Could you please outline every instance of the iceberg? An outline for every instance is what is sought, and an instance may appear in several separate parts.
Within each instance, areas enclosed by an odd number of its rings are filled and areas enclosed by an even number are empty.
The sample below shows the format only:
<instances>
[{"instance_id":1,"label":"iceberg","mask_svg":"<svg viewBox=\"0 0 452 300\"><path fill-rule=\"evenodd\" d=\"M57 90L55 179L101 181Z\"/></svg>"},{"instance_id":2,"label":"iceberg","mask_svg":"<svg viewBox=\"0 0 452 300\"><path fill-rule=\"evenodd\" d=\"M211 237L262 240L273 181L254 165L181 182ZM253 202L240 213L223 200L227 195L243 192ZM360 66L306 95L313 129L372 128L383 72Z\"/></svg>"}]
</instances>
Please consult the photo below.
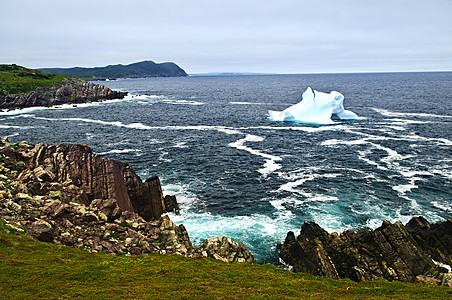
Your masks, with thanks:
<instances>
[{"instance_id":1,"label":"iceberg","mask_svg":"<svg viewBox=\"0 0 452 300\"><path fill-rule=\"evenodd\" d=\"M334 91L329 93L319 92L308 87L306 91L302 95L302 100L298 103L282 111L275 111L269 110L269 119L273 121L297 121L306 123L323 124L333 124L333 119L348 120L355 120L360 118L353 112L344 109L343 103L344 97L341 93Z\"/></svg>"}]
</instances>

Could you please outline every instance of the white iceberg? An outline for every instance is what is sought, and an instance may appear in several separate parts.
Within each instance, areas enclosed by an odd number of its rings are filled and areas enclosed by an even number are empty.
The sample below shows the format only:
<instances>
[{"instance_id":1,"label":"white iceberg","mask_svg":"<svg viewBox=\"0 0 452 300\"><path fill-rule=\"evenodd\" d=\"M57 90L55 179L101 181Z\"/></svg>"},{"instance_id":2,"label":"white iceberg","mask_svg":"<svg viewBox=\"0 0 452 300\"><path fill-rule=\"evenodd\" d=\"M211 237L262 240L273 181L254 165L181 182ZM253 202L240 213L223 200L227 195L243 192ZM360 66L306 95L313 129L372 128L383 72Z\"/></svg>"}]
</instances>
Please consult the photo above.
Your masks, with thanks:
<instances>
[{"instance_id":1,"label":"white iceberg","mask_svg":"<svg viewBox=\"0 0 452 300\"><path fill-rule=\"evenodd\" d=\"M270 120L277 121L295 121L318 124L333 124L333 119L350 120L360 119L354 112L344 109L343 104L344 97L341 93L334 91L327 93L319 92L308 87L306 91L302 95L302 101L282 111L268 111Z\"/></svg>"}]
</instances>

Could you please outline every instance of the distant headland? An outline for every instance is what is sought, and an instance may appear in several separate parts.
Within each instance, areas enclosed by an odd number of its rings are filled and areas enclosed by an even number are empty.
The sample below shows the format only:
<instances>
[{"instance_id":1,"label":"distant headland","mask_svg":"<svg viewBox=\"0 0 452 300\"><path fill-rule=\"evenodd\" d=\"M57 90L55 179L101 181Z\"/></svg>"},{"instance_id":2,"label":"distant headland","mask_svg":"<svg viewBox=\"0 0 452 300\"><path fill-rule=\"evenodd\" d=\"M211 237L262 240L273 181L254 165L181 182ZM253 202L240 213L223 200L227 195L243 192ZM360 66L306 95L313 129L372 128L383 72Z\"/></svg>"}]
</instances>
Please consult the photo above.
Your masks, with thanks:
<instances>
[{"instance_id":1,"label":"distant headland","mask_svg":"<svg viewBox=\"0 0 452 300\"><path fill-rule=\"evenodd\" d=\"M185 71L176 64L172 62L156 63L152 61L142 61L140 62L134 63L127 65L117 64L119 65L110 65L102 67L85 68L81 67L65 68L41 68L40 71L58 75L69 75L82 78L86 80L100 80L120 78L132 78L155 77L183 77L188 75Z\"/></svg>"}]
</instances>

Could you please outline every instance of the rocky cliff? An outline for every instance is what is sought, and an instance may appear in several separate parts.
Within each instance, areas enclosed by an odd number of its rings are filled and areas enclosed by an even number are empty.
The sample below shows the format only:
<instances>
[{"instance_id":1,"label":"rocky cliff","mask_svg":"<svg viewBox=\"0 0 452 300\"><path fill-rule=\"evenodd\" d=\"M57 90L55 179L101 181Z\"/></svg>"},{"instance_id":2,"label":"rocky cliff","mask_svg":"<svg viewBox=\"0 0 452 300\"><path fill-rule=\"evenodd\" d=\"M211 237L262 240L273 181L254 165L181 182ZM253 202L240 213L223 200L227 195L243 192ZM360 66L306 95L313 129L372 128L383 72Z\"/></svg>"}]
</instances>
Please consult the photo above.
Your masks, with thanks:
<instances>
[{"instance_id":1,"label":"rocky cliff","mask_svg":"<svg viewBox=\"0 0 452 300\"><path fill-rule=\"evenodd\" d=\"M0 109L9 109L30 107L37 106L49 106L65 104L73 104L100 101L114 99L121 99L125 97L127 93L114 91L102 85L90 83L80 79L74 78L64 78L64 85L60 86L43 88L27 93L0 95Z\"/></svg>"},{"instance_id":2,"label":"rocky cliff","mask_svg":"<svg viewBox=\"0 0 452 300\"><path fill-rule=\"evenodd\" d=\"M177 226L166 216L161 215L166 212L178 212L179 208L175 196L163 196L159 179L156 175L143 182L128 164L103 158L96 154L86 145L46 145L42 144L32 145L25 142L12 145L4 137L0 143L0 217L11 227L19 231L27 231L30 236L42 241L59 243L88 250L92 252L103 251L114 254L177 253L186 256L208 256L230 262L253 262L254 258L244 245L228 240L224 243L216 244L209 243L208 247L193 247L184 225Z\"/></svg>"},{"instance_id":3,"label":"rocky cliff","mask_svg":"<svg viewBox=\"0 0 452 300\"><path fill-rule=\"evenodd\" d=\"M302 225L300 234L296 238L293 232L288 233L284 243L277 246L279 254L283 261L293 267L293 271L307 273L334 278L349 278L355 281L385 279L390 281L397 280L407 282L427 282L452 286L452 276L444 266L452 266L452 220L431 224L421 217L415 217L405 226L400 222L391 223L385 220L381 226L373 231L362 229L356 232L349 230L340 234L334 233L330 234L313 222L306 222Z\"/></svg>"}]
</instances>

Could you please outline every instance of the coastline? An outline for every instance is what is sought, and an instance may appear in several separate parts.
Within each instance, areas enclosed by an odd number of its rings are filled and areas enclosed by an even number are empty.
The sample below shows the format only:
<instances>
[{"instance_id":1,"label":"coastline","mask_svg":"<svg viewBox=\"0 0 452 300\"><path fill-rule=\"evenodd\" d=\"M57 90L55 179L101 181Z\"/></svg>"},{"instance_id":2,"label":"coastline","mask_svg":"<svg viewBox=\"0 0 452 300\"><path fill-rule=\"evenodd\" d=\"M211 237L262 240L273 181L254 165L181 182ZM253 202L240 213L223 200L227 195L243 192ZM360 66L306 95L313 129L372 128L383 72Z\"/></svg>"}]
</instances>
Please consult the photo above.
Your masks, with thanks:
<instances>
[{"instance_id":1,"label":"coastline","mask_svg":"<svg viewBox=\"0 0 452 300\"><path fill-rule=\"evenodd\" d=\"M254 262L253 256L242 243L235 242L225 237L216 237L205 240L201 247L193 247L184 225L176 225L163 213L179 211L176 197L163 195L158 177L152 177L142 183L127 164L102 158L93 152L85 145L31 145L25 142L11 144L3 137L0 152L2 159L1 167L2 189L0 202L2 219L14 230L24 232L41 241L62 244L95 252L134 255L150 253L168 254L175 253L190 257L209 257L226 262ZM362 229L356 233L349 231L342 233L339 238L337 233L329 234L313 222L305 222L299 237L295 239L293 232L289 232L284 243L277 246L278 254L288 268L295 271L330 277L334 279L347 278L357 281L379 279L429 283L452 287L452 275L445 266L450 268L452 255L448 251L450 244L429 244L429 240L443 239L443 243L452 243L452 220L430 224L424 218L414 218L405 227L399 222L392 224L386 220L375 232ZM367 250L373 238L376 242L375 249L411 249L393 254ZM359 271L357 277L338 268L344 263ZM371 236L391 227L390 233L385 233L384 242ZM412 265L401 264L397 261L413 261L412 256L419 257ZM349 249L361 253L358 259L349 253ZM92 186L88 182L97 182L106 178L105 182ZM132 183L122 182L122 178L133 178ZM426 267L419 268L419 258ZM362 259L368 263L354 265ZM377 267L369 262L379 260ZM136 187L144 183L143 189ZM118 175L125 172L130 175ZM73 165L68 170L66 165ZM382 269L376 273L375 268Z\"/></svg>"}]
</instances>

